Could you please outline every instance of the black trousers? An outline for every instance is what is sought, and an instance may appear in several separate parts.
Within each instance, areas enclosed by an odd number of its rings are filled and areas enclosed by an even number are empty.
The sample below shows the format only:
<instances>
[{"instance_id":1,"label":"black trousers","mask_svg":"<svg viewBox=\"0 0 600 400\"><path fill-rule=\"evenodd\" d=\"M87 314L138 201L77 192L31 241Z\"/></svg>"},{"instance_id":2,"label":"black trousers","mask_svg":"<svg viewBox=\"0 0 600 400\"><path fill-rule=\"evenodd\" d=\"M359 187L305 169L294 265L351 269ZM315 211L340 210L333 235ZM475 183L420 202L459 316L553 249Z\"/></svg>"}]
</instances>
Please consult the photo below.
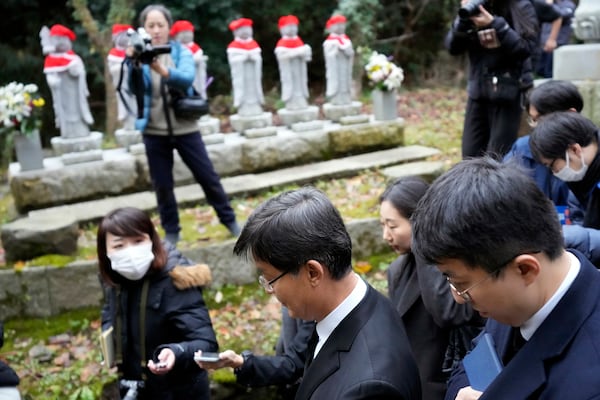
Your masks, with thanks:
<instances>
[{"instance_id":1,"label":"black trousers","mask_svg":"<svg viewBox=\"0 0 600 400\"><path fill-rule=\"evenodd\" d=\"M151 178L156 194L158 208L162 226L166 233L176 234L181 230L179 222L178 209L174 191L173 167L174 163L173 150L177 150L182 160L190 170L195 179L201 186L207 201L215 210L221 223L227 226L236 220L235 214L230 204L228 197L221 184L220 179L213 166L199 132L187 134L171 136L143 135Z\"/></svg>"},{"instance_id":2,"label":"black trousers","mask_svg":"<svg viewBox=\"0 0 600 400\"><path fill-rule=\"evenodd\" d=\"M487 154L495 154L501 157L505 155L510 149L512 145L517 138L519 129L522 110L521 95L514 102L494 103L487 100L475 100L469 97L467 101L462 140L462 158L478 157Z\"/></svg>"}]
</instances>

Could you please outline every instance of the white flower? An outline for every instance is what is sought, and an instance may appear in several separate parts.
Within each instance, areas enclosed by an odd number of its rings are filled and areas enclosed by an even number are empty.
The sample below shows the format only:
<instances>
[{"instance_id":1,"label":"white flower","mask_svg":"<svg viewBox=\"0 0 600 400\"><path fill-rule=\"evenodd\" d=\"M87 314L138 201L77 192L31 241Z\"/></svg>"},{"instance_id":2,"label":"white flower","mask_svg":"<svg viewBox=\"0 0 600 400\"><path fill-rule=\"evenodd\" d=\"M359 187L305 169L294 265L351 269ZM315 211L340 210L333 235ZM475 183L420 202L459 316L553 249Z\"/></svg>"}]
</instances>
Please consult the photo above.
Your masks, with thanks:
<instances>
[{"instance_id":1,"label":"white flower","mask_svg":"<svg viewBox=\"0 0 600 400\"><path fill-rule=\"evenodd\" d=\"M26 84L15 82L12 82L0 88L0 133L9 133L15 130L19 130L23 133L29 133L34 129L39 128L40 119L33 116L35 110L44 106L44 99L39 96L37 84Z\"/></svg>"},{"instance_id":2,"label":"white flower","mask_svg":"<svg viewBox=\"0 0 600 400\"><path fill-rule=\"evenodd\" d=\"M391 62L385 55L375 52L373 52L369 58L365 70L369 79L373 86L381 90L387 90L389 91L399 89L404 78L403 70L399 67Z\"/></svg>"}]
</instances>

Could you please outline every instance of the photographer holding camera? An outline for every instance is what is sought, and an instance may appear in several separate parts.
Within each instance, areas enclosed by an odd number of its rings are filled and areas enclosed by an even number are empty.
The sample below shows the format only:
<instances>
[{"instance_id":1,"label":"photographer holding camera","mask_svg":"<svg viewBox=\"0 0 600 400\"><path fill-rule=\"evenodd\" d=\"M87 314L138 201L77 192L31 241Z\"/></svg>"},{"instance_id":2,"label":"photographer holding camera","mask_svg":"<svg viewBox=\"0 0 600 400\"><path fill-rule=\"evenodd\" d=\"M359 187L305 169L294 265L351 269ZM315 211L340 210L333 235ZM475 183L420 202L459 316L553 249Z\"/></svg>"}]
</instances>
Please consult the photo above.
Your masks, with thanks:
<instances>
[{"instance_id":1,"label":"photographer holding camera","mask_svg":"<svg viewBox=\"0 0 600 400\"><path fill-rule=\"evenodd\" d=\"M506 154L517 137L522 109L522 94L533 85L531 57L538 45L538 23L534 8L530 0L462 0L458 15L446 37L445 44L451 55L468 54L470 64L467 89L468 95L462 139L462 158L477 157L487 153Z\"/></svg>"},{"instance_id":2,"label":"photographer holding camera","mask_svg":"<svg viewBox=\"0 0 600 400\"><path fill-rule=\"evenodd\" d=\"M138 118L134 126L143 133L150 174L155 191L162 226L166 233L166 239L175 245L179 239L180 228L177 203L174 192L173 163L173 151L175 148L202 188L207 201L215 210L221 223L236 237L239 233L240 229L236 221L236 217L207 152L198 128L197 119L177 117L172 107L172 94L174 90L191 94L195 71L192 53L184 46L178 42L169 40L169 32L173 21L170 11L162 5L147 5L140 14L140 24L151 38L146 39L133 35L126 52L130 68L130 88L138 99Z\"/></svg>"}]
</instances>

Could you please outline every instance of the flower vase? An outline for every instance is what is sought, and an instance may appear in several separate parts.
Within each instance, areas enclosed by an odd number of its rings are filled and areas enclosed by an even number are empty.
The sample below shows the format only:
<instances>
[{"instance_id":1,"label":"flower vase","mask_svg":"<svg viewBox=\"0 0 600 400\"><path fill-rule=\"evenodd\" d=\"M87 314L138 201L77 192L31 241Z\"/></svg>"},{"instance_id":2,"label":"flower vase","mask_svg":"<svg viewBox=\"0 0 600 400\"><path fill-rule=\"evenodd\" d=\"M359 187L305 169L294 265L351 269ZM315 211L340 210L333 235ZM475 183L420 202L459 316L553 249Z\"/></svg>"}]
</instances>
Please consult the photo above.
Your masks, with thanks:
<instances>
[{"instance_id":1,"label":"flower vase","mask_svg":"<svg viewBox=\"0 0 600 400\"><path fill-rule=\"evenodd\" d=\"M13 136L16 157L22 171L27 171L39 169L43 169L43 152L40 138L40 134L38 130L35 130L29 134L17 133Z\"/></svg>"},{"instance_id":2,"label":"flower vase","mask_svg":"<svg viewBox=\"0 0 600 400\"><path fill-rule=\"evenodd\" d=\"M395 120L397 117L397 109L396 90L387 91L383 91L375 88L372 92L372 99L373 113L376 120Z\"/></svg>"}]
</instances>

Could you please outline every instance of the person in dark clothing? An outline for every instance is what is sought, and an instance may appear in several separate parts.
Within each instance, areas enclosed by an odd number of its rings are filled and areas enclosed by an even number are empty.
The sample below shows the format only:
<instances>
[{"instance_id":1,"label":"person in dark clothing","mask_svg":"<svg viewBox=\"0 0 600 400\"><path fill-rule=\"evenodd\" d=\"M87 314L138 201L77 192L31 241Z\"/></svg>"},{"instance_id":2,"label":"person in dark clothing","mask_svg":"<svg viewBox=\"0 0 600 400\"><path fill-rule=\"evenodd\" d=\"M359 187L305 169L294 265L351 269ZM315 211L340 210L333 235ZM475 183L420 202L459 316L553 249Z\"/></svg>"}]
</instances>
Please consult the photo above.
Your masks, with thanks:
<instances>
[{"instance_id":1,"label":"person in dark clothing","mask_svg":"<svg viewBox=\"0 0 600 400\"><path fill-rule=\"evenodd\" d=\"M558 37L562 23L562 15L559 10L545 0L531 0L533 4L540 26L539 43L532 56L532 64L537 71L539 63L543 53L550 53L556 50ZM542 37L542 27L547 27L545 34Z\"/></svg>"},{"instance_id":2,"label":"person in dark clothing","mask_svg":"<svg viewBox=\"0 0 600 400\"><path fill-rule=\"evenodd\" d=\"M19 391L17 387L20 381L19 377L13 369L7 364L4 361L0 360L0 400L20 400L21 398ZM0 349L4 343L4 322L0 320Z\"/></svg>"},{"instance_id":3,"label":"person in dark clothing","mask_svg":"<svg viewBox=\"0 0 600 400\"><path fill-rule=\"evenodd\" d=\"M206 362L196 361L201 368L216 369L227 367L233 368L238 383L250 387L257 387L279 385L279 398L286 399L294 399L304 368L306 359L306 353L309 341L315 328L315 321L304 321L300 319L290 317L286 307L282 307L282 325L280 337L277 345L275 356L258 356L249 351L244 351L240 354L235 353L232 349L219 353L219 362Z\"/></svg>"},{"instance_id":4,"label":"person in dark clothing","mask_svg":"<svg viewBox=\"0 0 600 400\"><path fill-rule=\"evenodd\" d=\"M434 265L428 264L414 254L411 249L412 234L410 220L418 202L430 185L418 177L408 177L398 179L389 185L380 197L380 222L383 232L383 238L399 256L388 268L388 290L390 298L402 318L417 364L421 380L423 400L443 400L446 390L446 382L454 365L459 362L469 349L471 340L480 332L486 322L468 305L462 305L455 302L445 277Z\"/></svg>"},{"instance_id":5,"label":"person in dark clothing","mask_svg":"<svg viewBox=\"0 0 600 400\"><path fill-rule=\"evenodd\" d=\"M549 168L557 177L565 182L579 203L583 212L582 226L600 230L600 153L598 149L600 131L593 122L578 113L568 112L555 112L547 115L540 119L531 135L530 142L531 151L536 160Z\"/></svg>"},{"instance_id":6,"label":"person in dark clothing","mask_svg":"<svg viewBox=\"0 0 600 400\"><path fill-rule=\"evenodd\" d=\"M537 74L544 78L551 78L553 75L553 55L555 50L561 46L569 44L573 32L572 23L576 6L574 2L570 0L555 0L552 7L560 14L561 22L555 42L554 48L550 48L544 47L536 66L536 70ZM545 44L552 37L554 28L552 23L541 21L542 22L540 37L540 43Z\"/></svg>"},{"instance_id":7,"label":"person in dark clothing","mask_svg":"<svg viewBox=\"0 0 600 400\"><path fill-rule=\"evenodd\" d=\"M219 349L207 308L203 299L201 287L210 283L210 271L205 264L194 265L168 242L161 242L154 225L146 213L132 206L114 210L105 216L98 228L97 245L99 268L105 292L105 302L102 312L102 327L104 331L112 327L116 362L121 382L142 382L137 399L209 399L208 375L206 371L197 367L193 359L194 352L200 350L213 352Z\"/></svg>"},{"instance_id":8,"label":"person in dark clothing","mask_svg":"<svg viewBox=\"0 0 600 400\"><path fill-rule=\"evenodd\" d=\"M168 88L175 88L185 92L190 91L195 75L195 66L192 54L187 47L176 41L169 40L169 31L173 22L170 11L162 5L149 5L140 13L140 24L152 38L152 46L171 46L170 53L158 55L151 63L139 66L132 56L134 52L132 45L126 51L130 68L130 89L144 100L138 107L142 112L142 116L135 121L135 128L142 132L148 163L149 171L155 191L162 226L166 233L166 239L173 244L178 243L180 228L177 202L175 197L173 171L174 159L173 151L176 150L204 192L208 203L214 208L221 223L235 236L239 235L240 229L236 221L236 216L208 154L199 131L197 120L176 117L172 108L168 104L171 95Z\"/></svg>"},{"instance_id":9,"label":"person in dark clothing","mask_svg":"<svg viewBox=\"0 0 600 400\"><path fill-rule=\"evenodd\" d=\"M485 2L485 6L480 6L476 15L466 18L457 17L446 37L445 44L451 55L468 54L470 64L467 88L468 96L462 140L462 158L482 156L485 152L503 155L507 152L517 137L522 109L522 93L532 86L533 78L531 56L538 45L538 21L531 0L490 0ZM461 4L465 5L469 0L462 0Z\"/></svg>"}]
</instances>

